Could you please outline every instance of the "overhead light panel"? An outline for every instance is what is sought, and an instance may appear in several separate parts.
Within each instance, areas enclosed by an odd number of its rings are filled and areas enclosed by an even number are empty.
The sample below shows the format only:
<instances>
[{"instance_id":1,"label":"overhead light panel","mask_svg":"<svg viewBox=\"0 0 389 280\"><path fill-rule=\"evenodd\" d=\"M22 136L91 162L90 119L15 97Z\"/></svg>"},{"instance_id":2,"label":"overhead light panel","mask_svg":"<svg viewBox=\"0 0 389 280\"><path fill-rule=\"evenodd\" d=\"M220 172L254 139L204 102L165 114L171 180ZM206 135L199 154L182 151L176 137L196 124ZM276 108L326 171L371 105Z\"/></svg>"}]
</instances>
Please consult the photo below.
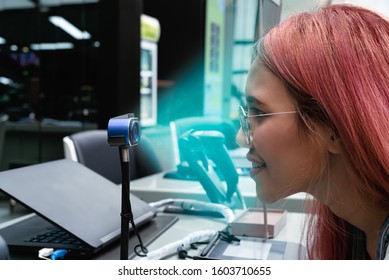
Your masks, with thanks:
<instances>
[{"instance_id":1,"label":"overhead light panel","mask_svg":"<svg viewBox=\"0 0 389 280\"><path fill-rule=\"evenodd\" d=\"M2 37L0 37L0 44L6 44L6 39L5 39Z\"/></svg>"},{"instance_id":2,"label":"overhead light panel","mask_svg":"<svg viewBox=\"0 0 389 280\"><path fill-rule=\"evenodd\" d=\"M45 6L50 6L50 7L62 5L71 5L84 4L93 3L97 3L100 1L98 0L68 0L64 1L52 0L40 0L40 5ZM12 0L14 1L16 0ZM33 1L35 0L31 0ZM36 0L35 1L36 3Z\"/></svg>"},{"instance_id":3,"label":"overhead light panel","mask_svg":"<svg viewBox=\"0 0 389 280\"><path fill-rule=\"evenodd\" d=\"M3 76L1 76L0 79L0 83L4 85L11 85L13 82L14 81L8 78Z\"/></svg>"},{"instance_id":4,"label":"overhead light panel","mask_svg":"<svg viewBox=\"0 0 389 280\"><path fill-rule=\"evenodd\" d=\"M60 16L49 16L49 21L56 26L60 28L76 39L79 40L84 40L89 39L91 38L91 34L86 31L82 31L80 30L68 21L62 17Z\"/></svg>"},{"instance_id":5,"label":"overhead light panel","mask_svg":"<svg viewBox=\"0 0 389 280\"><path fill-rule=\"evenodd\" d=\"M17 88L21 88L21 84L16 83L15 81L9 78L4 76L0 76L0 84L1 84L17 89Z\"/></svg>"},{"instance_id":6,"label":"overhead light panel","mask_svg":"<svg viewBox=\"0 0 389 280\"><path fill-rule=\"evenodd\" d=\"M3 0L2 2L1 0L0 10L11 10L30 9L35 8L36 4L29 0L19 0L7 1Z\"/></svg>"},{"instance_id":7,"label":"overhead light panel","mask_svg":"<svg viewBox=\"0 0 389 280\"><path fill-rule=\"evenodd\" d=\"M68 42L58 42L56 43L47 43L31 44L30 47L33 50L37 51L52 50L56 50L73 49L74 47L74 45L72 43Z\"/></svg>"}]
</instances>

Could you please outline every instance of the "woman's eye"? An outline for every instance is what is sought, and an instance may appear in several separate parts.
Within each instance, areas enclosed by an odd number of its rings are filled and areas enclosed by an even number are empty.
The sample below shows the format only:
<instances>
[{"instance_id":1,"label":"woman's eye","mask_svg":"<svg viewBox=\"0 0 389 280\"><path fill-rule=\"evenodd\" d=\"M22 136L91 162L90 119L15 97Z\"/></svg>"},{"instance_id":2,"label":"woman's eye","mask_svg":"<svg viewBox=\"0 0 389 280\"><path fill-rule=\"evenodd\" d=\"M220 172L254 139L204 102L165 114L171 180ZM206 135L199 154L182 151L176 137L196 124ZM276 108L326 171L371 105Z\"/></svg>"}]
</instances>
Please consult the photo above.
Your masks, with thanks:
<instances>
[{"instance_id":1,"label":"woman's eye","mask_svg":"<svg viewBox=\"0 0 389 280\"><path fill-rule=\"evenodd\" d=\"M257 115L261 115L266 113L261 110L257 108L248 108L248 115L250 116Z\"/></svg>"}]
</instances>

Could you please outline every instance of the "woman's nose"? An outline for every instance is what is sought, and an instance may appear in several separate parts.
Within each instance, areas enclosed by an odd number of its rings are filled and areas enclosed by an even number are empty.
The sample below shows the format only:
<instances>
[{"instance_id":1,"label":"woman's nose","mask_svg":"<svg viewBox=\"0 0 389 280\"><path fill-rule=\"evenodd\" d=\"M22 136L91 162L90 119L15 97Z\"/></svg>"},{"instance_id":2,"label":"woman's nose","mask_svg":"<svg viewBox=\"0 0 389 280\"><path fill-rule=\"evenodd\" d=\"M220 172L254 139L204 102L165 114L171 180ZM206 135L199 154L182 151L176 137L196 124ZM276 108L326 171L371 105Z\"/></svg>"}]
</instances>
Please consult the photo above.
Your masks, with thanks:
<instances>
[{"instance_id":1,"label":"woman's nose","mask_svg":"<svg viewBox=\"0 0 389 280\"><path fill-rule=\"evenodd\" d=\"M246 148L249 148L250 146L251 145L247 144L245 135L244 134L242 128L240 128L236 136L236 142L238 146Z\"/></svg>"}]
</instances>

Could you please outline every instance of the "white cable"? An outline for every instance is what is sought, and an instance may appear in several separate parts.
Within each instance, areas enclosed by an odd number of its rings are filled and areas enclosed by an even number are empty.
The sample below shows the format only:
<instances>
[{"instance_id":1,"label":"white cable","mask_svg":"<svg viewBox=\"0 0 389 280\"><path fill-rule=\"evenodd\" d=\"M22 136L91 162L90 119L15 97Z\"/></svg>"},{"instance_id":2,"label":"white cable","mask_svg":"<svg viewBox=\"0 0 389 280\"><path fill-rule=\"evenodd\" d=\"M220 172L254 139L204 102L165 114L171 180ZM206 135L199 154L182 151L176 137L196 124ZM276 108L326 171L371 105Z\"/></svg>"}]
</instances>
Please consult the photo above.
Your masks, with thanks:
<instances>
[{"instance_id":1,"label":"white cable","mask_svg":"<svg viewBox=\"0 0 389 280\"><path fill-rule=\"evenodd\" d=\"M226 206L222 204L212 203L194 200L186 199L179 199L173 201L173 205L177 206L181 206L184 209L190 210L195 209L205 210L217 212L221 213L226 220L228 224L232 222L234 220L235 216L232 210Z\"/></svg>"},{"instance_id":2,"label":"white cable","mask_svg":"<svg viewBox=\"0 0 389 280\"><path fill-rule=\"evenodd\" d=\"M190 244L203 240L212 238L217 232L216 230L206 230L202 231L198 231L193 233L189 235L183 239L169 244L159 249L157 249L147 254L147 257L143 258L140 259L144 260L154 260L163 259L163 258L172 254L176 253L179 248L187 249L190 248Z\"/></svg>"},{"instance_id":3,"label":"white cable","mask_svg":"<svg viewBox=\"0 0 389 280\"><path fill-rule=\"evenodd\" d=\"M226 206L222 204L212 203L189 199L177 199L169 198L154 202L149 203L150 206L157 208L170 204L180 207L187 210L194 210L192 209L212 211L216 212L221 213L226 220L227 224L229 224L236 218L232 210ZM161 259L170 255L176 253L179 248L185 249L189 248L191 244L198 241L212 238L218 231L216 230L204 230L195 232L189 235L185 238L181 240L168 244L161 248L153 251L147 254L147 257L141 259L153 260Z\"/></svg>"},{"instance_id":4,"label":"white cable","mask_svg":"<svg viewBox=\"0 0 389 280\"><path fill-rule=\"evenodd\" d=\"M51 256L52 253L53 255L54 250L53 248L43 248L39 250L38 255L39 258L47 260L51 260L50 259L49 257Z\"/></svg>"},{"instance_id":5,"label":"white cable","mask_svg":"<svg viewBox=\"0 0 389 280\"><path fill-rule=\"evenodd\" d=\"M165 199L158 201L149 203L150 206L156 208L158 208L165 205L173 203L173 199L171 198L167 198L169 199Z\"/></svg>"},{"instance_id":6,"label":"white cable","mask_svg":"<svg viewBox=\"0 0 389 280\"><path fill-rule=\"evenodd\" d=\"M234 220L235 216L232 210L228 207L222 204L206 202L196 200L186 199L179 199L167 198L169 199L164 199L160 201L149 203L149 205L156 208L169 204L173 204L173 205L182 207L183 209L190 210L195 210L193 209L202 210L206 210L221 213L226 220L228 224L232 222Z\"/></svg>"}]
</instances>

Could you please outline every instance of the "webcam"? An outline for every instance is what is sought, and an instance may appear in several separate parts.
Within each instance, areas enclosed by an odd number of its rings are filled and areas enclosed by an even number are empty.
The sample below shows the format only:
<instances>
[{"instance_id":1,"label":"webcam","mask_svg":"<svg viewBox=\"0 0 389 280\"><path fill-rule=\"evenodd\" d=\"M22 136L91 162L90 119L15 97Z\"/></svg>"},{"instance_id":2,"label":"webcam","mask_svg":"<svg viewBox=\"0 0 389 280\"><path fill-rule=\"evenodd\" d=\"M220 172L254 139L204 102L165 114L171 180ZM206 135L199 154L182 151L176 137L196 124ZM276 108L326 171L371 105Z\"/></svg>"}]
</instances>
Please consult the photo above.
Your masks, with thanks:
<instances>
[{"instance_id":1,"label":"webcam","mask_svg":"<svg viewBox=\"0 0 389 280\"><path fill-rule=\"evenodd\" d=\"M132 113L119 116L110 119L108 125L107 134L108 132L108 142L110 146L137 146L140 139L140 125L137 117Z\"/></svg>"}]
</instances>

